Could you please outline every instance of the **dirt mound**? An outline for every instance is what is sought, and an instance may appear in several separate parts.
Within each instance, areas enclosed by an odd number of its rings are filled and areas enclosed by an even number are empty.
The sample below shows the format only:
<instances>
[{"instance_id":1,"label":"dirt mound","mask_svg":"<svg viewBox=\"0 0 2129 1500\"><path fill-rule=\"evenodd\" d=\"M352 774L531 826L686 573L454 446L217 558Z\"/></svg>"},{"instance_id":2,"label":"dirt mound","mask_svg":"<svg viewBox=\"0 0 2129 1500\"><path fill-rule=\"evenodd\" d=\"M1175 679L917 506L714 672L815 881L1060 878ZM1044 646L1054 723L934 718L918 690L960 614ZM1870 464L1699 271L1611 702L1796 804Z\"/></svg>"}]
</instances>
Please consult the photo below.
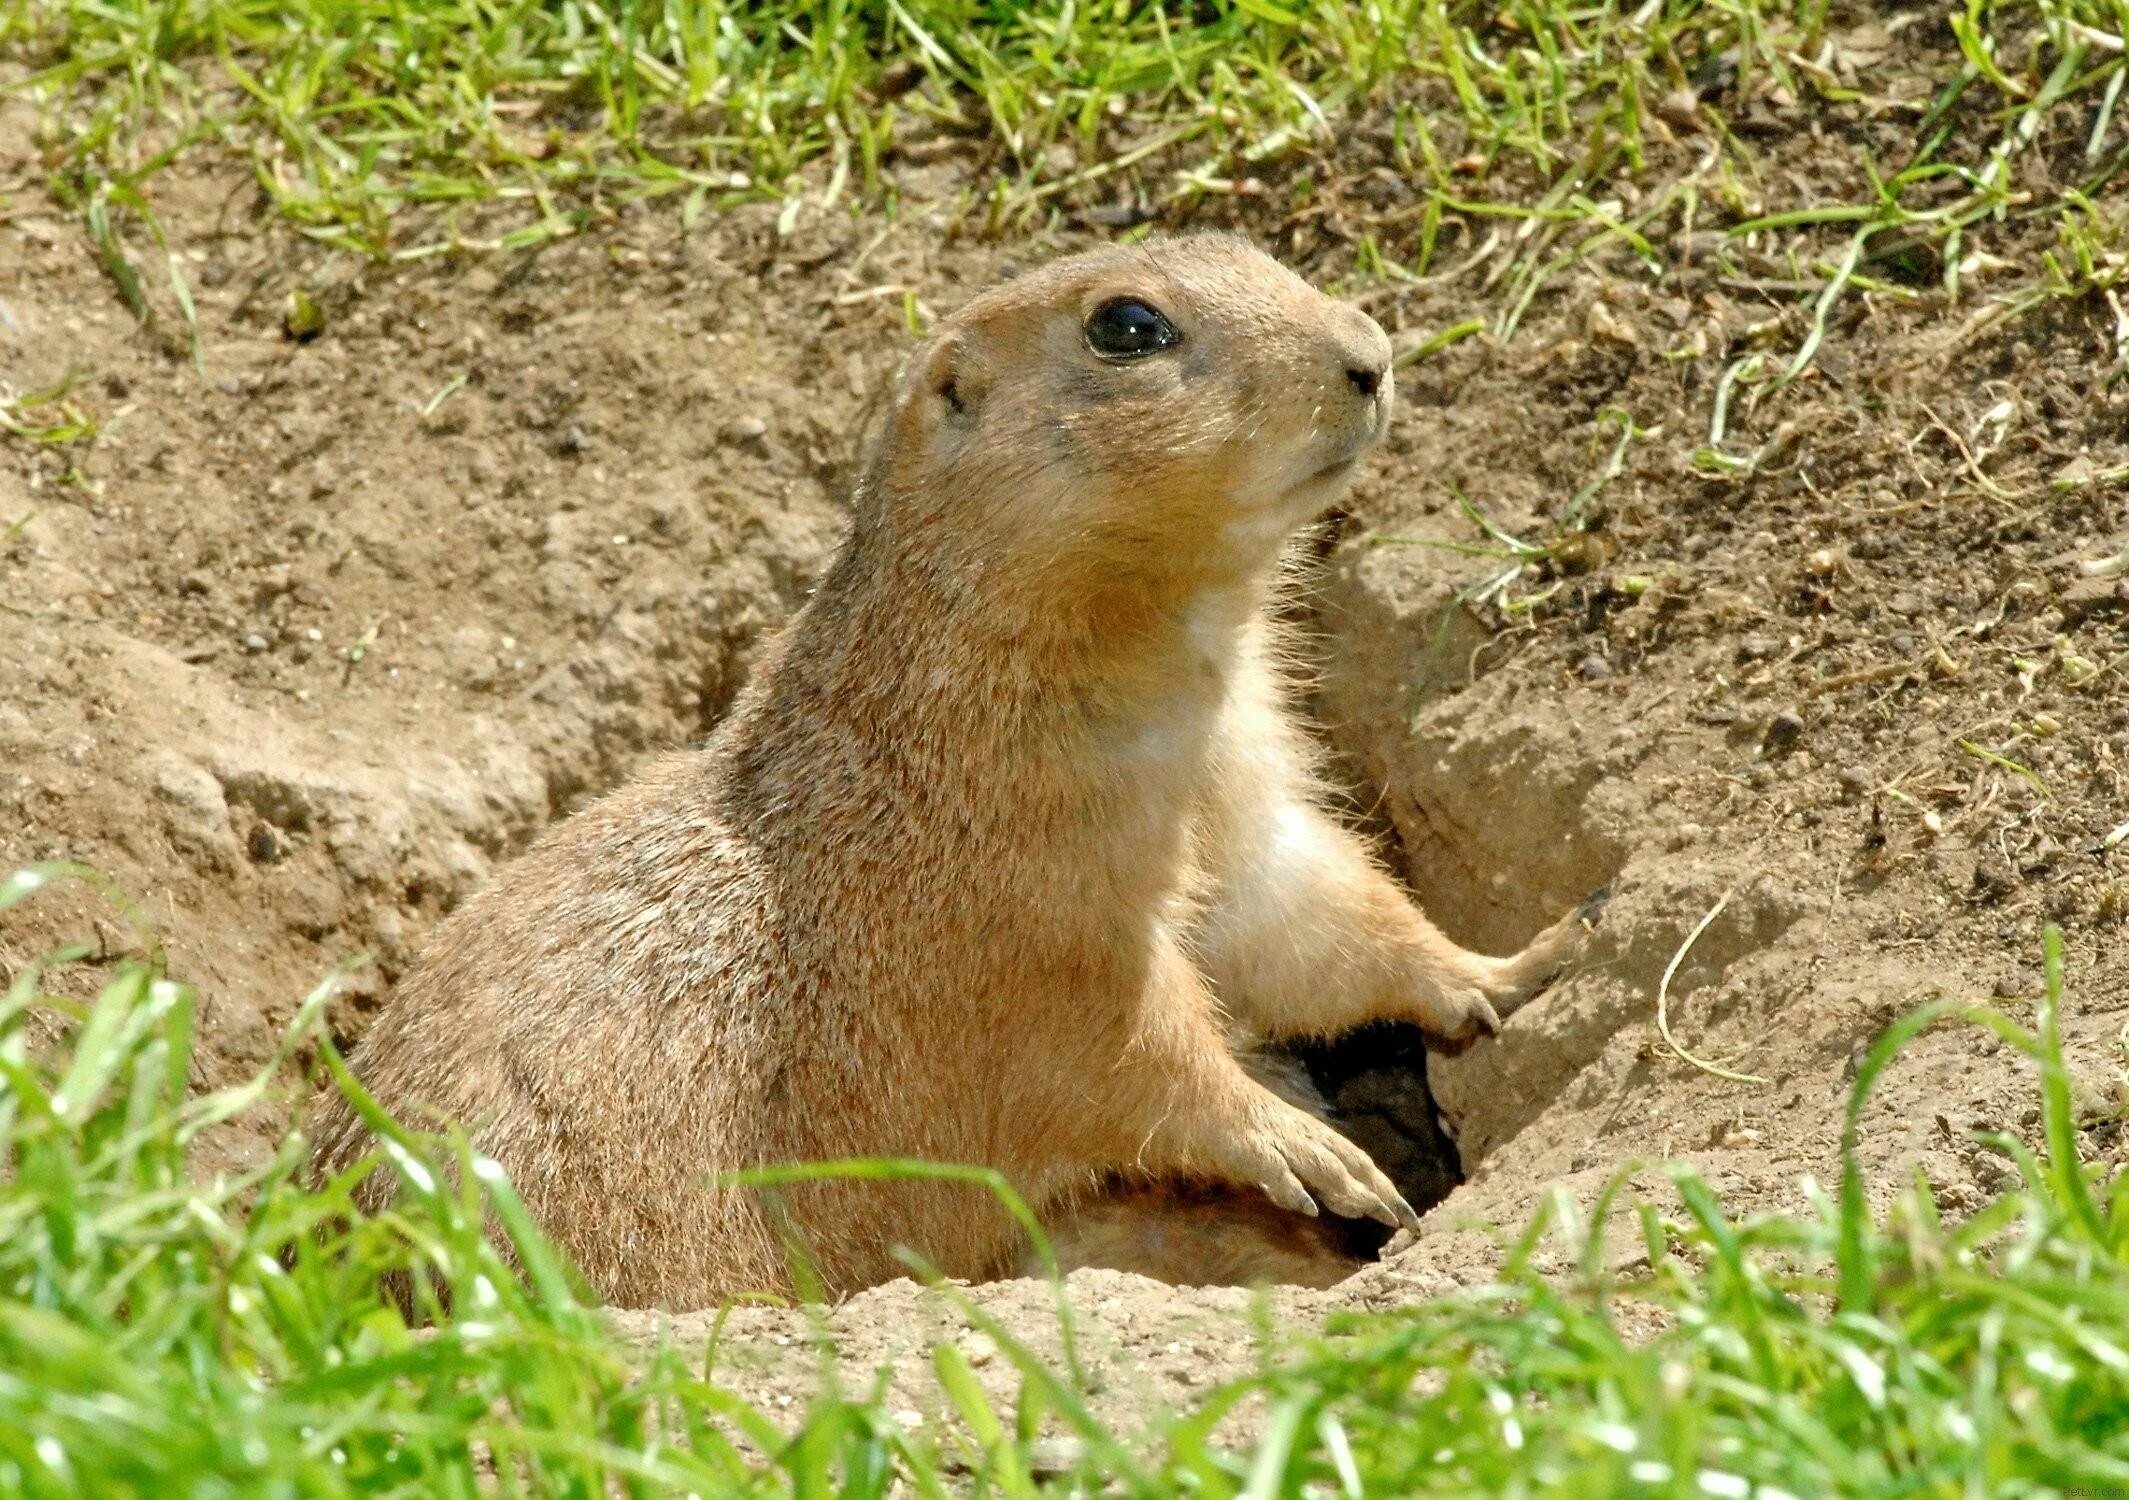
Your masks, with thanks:
<instances>
[{"instance_id":1,"label":"dirt mound","mask_svg":"<svg viewBox=\"0 0 2129 1500\"><path fill-rule=\"evenodd\" d=\"M1364 1277L1356 1295L1389 1296L1423 1265L1454 1273L1484 1252L1447 1231L1462 1218L1515 1226L1542 1184L1592 1191L1623 1162L1660 1157L1692 1161L1743 1210L1797 1206L1801 1176L1830 1180L1851 1057L1900 1013L1941 994L2024 1008L2037 991L2040 926L2066 926L2073 988L2067 1046L2098 1097L2121 1075L2129 868L2109 837L2129 814L2129 590L2079 565L2121 551L2129 527L2119 488L2091 480L2124 460L2108 315L2087 303L1963 344L1930 317L1874 317L1826 344L1821 374L1783 412L1783 451L1745 473L1709 469L1704 456L1714 358L1678 359L1695 328L1738 320L1715 277L1683 274L1677 292L1690 317L1592 276L1521 346L1453 349L1416 381L1390 463L1365 481L1320 604L1334 647L1321 692L1325 720L1357 783L1374 788L1420 898L1461 938L1506 951L1598 880L1614 891L1588 966L1512 1020L1497 1043L1430 1061L1428 1075L1472 1180L1427 1221L1443 1237ZM1976 1035L1932 1034L1904 1058L1872 1107L1865 1155L1883 1182L1925 1171L1948 1213L1978 1206L2002 1173L1969 1132L2033 1126L2016 1058ZM1659 986L1672 963L1667 1015L1680 1045L1746 1082L1682 1062L1651 1025ZM1622 456L1587 533L1563 534L1560 515ZM1473 509L1506 536L1552 544L1548 552L1474 558L1450 548L1491 544Z\"/></svg>"},{"instance_id":2,"label":"dirt mound","mask_svg":"<svg viewBox=\"0 0 2129 1500\"><path fill-rule=\"evenodd\" d=\"M236 181L212 174L171 179L163 199L197 284L205 367L196 374L169 331L136 328L57 209L32 205L0 226L0 365L15 393L75 384L41 412L72 412L97 428L94 442L12 442L0 481L10 651L0 654L0 859L81 858L115 877L245 1042L208 1050L208 1072L251 1065L265 1036L318 977L358 952L372 955L334 1023L351 1040L431 924L527 837L655 749L700 736L735 693L760 634L790 611L835 535L858 401L896 357L895 319L873 302L843 309L823 282L801 281L769 223L735 215L710 236L577 244L513 264L467 260L388 271L319 250L227 201ZM84 909L49 906L0 937L0 953L18 964L84 920ZM298 290L325 310L323 334L291 338L285 313Z\"/></svg>"}]
</instances>

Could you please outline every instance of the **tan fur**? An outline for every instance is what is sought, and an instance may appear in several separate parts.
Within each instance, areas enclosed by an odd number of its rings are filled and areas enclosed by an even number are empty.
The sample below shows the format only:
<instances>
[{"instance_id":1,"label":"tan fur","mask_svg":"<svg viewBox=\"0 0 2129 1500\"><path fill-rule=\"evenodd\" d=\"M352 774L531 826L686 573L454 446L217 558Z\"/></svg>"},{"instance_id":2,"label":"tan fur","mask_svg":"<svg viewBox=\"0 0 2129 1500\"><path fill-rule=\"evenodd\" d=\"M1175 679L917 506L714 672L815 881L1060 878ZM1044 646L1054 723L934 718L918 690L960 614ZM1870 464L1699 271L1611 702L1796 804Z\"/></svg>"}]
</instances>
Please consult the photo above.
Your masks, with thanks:
<instances>
[{"instance_id":1,"label":"tan fur","mask_svg":"<svg viewBox=\"0 0 2129 1500\"><path fill-rule=\"evenodd\" d=\"M456 1119L508 1170L535 1216L612 1302L683 1307L790 1284L794 1245L834 1295L902 1273L894 1248L910 1245L947 1275L982 1276L1013 1261L1013 1226L980 1190L957 1185L833 1182L762 1195L713 1186L713 1174L747 1166L860 1156L908 1156L997 1167L1035 1204L1064 1203L1112 1173L1256 1185L1288 1208L1408 1222L1412 1213L1361 1150L1246 1072L1227 1035L1330 1035L1372 1018L1402 1017L1451 1035L1491 1026L1570 952L1579 930L1569 918L1511 960L1466 953L1435 930L1316 801L1301 738L1281 705L1266 607L1285 539L1335 498L1388 419L1390 350L1380 328L1235 239L1197 236L1064 259L973 299L910 359L855 497L849 540L706 749L672 756L555 830L446 922L359 1050L356 1070L386 1106L413 1120ZM1126 364L1096 358L1082 332L1089 312L1118 295L1141 297L1176 323L1180 345ZM367 1146L351 1112L327 1101L317 1160L341 1166ZM1347 371L1380 376L1370 398Z\"/></svg>"}]
</instances>

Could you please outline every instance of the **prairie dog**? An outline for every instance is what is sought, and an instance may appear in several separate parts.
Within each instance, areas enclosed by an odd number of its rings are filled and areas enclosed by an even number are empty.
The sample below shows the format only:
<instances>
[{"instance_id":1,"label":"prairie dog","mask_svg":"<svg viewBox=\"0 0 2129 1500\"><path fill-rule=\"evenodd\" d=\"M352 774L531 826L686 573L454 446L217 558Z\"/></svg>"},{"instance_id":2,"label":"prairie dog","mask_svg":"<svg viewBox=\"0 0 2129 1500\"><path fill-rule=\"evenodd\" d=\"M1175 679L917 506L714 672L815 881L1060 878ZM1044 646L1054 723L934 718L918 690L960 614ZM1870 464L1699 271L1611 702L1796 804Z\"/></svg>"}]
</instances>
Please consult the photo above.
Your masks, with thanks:
<instances>
[{"instance_id":1,"label":"prairie dog","mask_svg":"<svg viewBox=\"0 0 2129 1500\"><path fill-rule=\"evenodd\" d=\"M1282 704L1269 604L1287 539L1337 498L1386 427L1392 395L1390 344L1376 324L1233 237L1195 236L1072 255L976 296L908 359L868 455L842 549L705 749L676 754L553 830L446 921L358 1050L355 1069L385 1105L417 1125L451 1118L508 1171L537 1219L612 1303L682 1307L791 1284L796 1250L832 1296L902 1274L901 1245L950 1276L983 1277L1015 1260L1014 1226L982 1190L958 1184L831 1181L765 1195L717 1186L717 1174L765 1164L890 1155L996 1167L1039 1209L1117 1172L1256 1187L1285 1209L1411 1223L1414 1215L1365 1152L1252 1077L1228 1042L1230 1026L1267 1039L1335 1034L1376 1018L1408 1019L1447 1036L1490 1029L1573 951L1582 929L1569 915L1512 958L1482 957L1445 939L1317 800L1304 739ZM337 1097L325 1102L316 1160L330 1170L367 1147L361 1124Z\"/></svg>"}]
</instances>

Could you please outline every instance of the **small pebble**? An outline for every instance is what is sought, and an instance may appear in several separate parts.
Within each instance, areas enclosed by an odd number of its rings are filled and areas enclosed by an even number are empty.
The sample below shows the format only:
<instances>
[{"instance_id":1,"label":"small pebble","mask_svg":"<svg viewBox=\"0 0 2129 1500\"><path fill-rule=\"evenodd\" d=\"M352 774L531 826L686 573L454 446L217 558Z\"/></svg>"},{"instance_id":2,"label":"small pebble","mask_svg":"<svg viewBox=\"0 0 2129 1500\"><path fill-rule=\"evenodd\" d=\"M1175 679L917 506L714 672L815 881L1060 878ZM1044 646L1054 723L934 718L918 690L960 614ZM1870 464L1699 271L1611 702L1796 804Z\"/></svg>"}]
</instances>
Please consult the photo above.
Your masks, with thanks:
<instances>
[{"instance_id":1,"label":"small pebble","mask_svg":"<svg viewBox=\"0 0 2129 1500\"><path fill-rule=\"evenodd\" d=\"M1763 738L1763 750L1770 755L1780 755L1788 753L1795 747L1803 733L1805 727L1801 718L1793 711L1784 710L1774 716L1768 725Z\"/></svg>"},{"instance_id":2,"label":"small pebble","mask_svg":"<svg viewBox=\"0 0 2129 1500\"><path fill-rule=\"evenodd\" d=\"M1771 636L1755 634L1741 638L1737 646L1737 657L1742 661L1768 660L1780 654L1781 644L1779 640Z\"/></svg>"},{"instance_id":3,"label":"small pebble","mask_svg":"<svg viewBox=\"0 0 2129 1500\"><path fill-rule=\"evenodd\" d=\"M1972 877L1971 886L1973 899L1984 902L1994 902L2002 899L2016 889L2017 881L2008 868L1999 863L1983 859L1976 864Z\"/></svg>"},{"instance_id":4,"label":"small pebble","mask_svg":"<svg viewBox=\"0 0 2129 1500\"><path fill-rule=\"evenodd\" d=\"M1611 665L1602 655L1592 654L1584 657L1577 665L1576 671L1584 680L1593 681L1608 679L1615 674Z\"/></svg>"},{"instance_id":5,"label":"small pebble","mask_svg":"<svg viewBox=\"0 0 2129 1500\"><path fill-rule=\"evenodd\" d=\"M278 830L272 824L261 822L252 828L247 841L247 849L250 857L256 864L276 864L285 854L285 844Z\"/></svg>"},{"instance_id":6,"label":"small pebble","mask_svg":"<svg viewBox=\"0 0 2129 1500\"><path fill-rule=\"evenodd\" d=\"M1684 86L1662 95L1656 103L1655 111L1665 123L1681 131L1697 132L1701 127L1697 94L1690 86Z\"/></svg>"},{"instance_id":7,"label":"small pebble","mask_svg":"<svg viewBox=\"0 0 2129 1500\"><path fill-rule=\"evenodd\" d=\"M1838 781L1843 794L1850 799L1859 798L1869 790L1872 784L1872 778L1868 769L1860 766L1849 766L1838 772Z\"/></svg>"},{"instance_id":8,"label":"small pebble","mask_svg":"<svg viewBox=\"0 0 2129 1500\"><path fill-rule=\"evenodd\" d=\"M269 647L269 640L263 635L255 632L245 635L242 645L245 651L253 654L264 653Z\"/></svg>"},{"instance_id":9,"label":"small pebble","mask_svg":"<svg viewBox=\"0 0 2129 1500\"><path fill-rule=\"evenodd\" d=\"M758 453L766 451L766 438L769 430L768 423L758 416L744 416L733 420L724 425L719 434L720 440L727 446L747 448Z\"/></svg>"}]
</instances>

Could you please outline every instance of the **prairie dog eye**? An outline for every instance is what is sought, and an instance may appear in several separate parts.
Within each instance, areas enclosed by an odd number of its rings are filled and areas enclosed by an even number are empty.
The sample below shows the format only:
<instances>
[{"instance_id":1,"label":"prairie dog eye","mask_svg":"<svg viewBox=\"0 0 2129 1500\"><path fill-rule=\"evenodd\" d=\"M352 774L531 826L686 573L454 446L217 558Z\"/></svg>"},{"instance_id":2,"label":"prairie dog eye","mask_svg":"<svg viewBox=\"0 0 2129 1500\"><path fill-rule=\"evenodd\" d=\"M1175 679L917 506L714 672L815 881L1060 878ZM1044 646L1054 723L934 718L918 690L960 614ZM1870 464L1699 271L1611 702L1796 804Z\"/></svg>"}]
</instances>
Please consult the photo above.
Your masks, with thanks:
<instances>
[{"instance_id":1,"label":"prairie dog eye","mask_svg":"<svg viewBox=\"0 0 2129 1500\"><path fill-rule=\"evenodd\" d=\"M1097 356L1114 361L1134 360L1180 343L1180 333L1162 313L1142 300L1125 297L1105 302L1088 317L1084 330L1087 345Z\"/></svg>"}]
</instances>

